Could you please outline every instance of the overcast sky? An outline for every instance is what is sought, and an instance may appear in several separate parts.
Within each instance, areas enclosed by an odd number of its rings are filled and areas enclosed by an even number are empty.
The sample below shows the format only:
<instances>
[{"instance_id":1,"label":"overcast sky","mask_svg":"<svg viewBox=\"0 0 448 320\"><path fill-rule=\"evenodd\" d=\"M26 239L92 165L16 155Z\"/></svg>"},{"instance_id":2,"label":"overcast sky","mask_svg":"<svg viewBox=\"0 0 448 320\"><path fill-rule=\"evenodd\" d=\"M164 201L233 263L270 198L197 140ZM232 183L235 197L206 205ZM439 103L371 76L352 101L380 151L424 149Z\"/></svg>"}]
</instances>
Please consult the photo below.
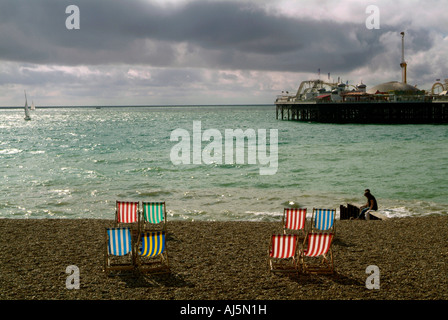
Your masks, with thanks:
<instances>
[{"instance_id":1,"label":"overcast sky","mask_svg":"<svg viewBox=\"0 0 448 320\"><path fill-rule=\"evenodd\" d=\"M319 68L321 79L341 79L352 84L363 82L369 87L386 81L401 80L401 31L405 32L405 58L408 64L408 83L423 89L430 89L435 80L448 78L448 0L397 0L393 1L331 0L134 0L0 0L0 106L19 106L24 104L23 90L38 105L64 106L79 105L161 105L184 104L271 104L282 90L295 91L302 80L317 78ZM372 14L365 11L370 4L379 8L379 29L368 29L365 22ZM79 7L79 29L66 29L66 19L73 24L72 13L65 13L69 4Z\"/></svg>"}]
</instances>

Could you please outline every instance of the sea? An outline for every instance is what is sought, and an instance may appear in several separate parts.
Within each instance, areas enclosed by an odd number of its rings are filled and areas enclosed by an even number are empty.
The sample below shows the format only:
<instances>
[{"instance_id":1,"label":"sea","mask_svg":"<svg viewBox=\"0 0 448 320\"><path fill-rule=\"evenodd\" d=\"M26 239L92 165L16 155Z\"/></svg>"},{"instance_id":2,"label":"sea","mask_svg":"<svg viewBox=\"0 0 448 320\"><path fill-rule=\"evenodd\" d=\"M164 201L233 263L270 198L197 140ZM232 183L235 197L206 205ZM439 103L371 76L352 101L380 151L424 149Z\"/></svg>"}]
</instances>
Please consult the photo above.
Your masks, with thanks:
<instances>
[{"instance_id":1,"label":"sea","mask_svg":"<svg viewBox=\"0 0 448 320\"><path fill-rule=\"evenodd\" d=\"M23 109L0 108L0 218L29 219L114 219L116 200L149 201L165 201L168 221L281 221L284 207L306 207L310 215L313 208L335 208L338 216L340 205L365 205L364 189L369 188L378 201L380 211L390 218L448 214L448 125L428 125L325 124L278 120L274 105L188 105L182 106L123 106L38 108L30 113L33 120L25 121Z\"/></svg>"}]
</instances>

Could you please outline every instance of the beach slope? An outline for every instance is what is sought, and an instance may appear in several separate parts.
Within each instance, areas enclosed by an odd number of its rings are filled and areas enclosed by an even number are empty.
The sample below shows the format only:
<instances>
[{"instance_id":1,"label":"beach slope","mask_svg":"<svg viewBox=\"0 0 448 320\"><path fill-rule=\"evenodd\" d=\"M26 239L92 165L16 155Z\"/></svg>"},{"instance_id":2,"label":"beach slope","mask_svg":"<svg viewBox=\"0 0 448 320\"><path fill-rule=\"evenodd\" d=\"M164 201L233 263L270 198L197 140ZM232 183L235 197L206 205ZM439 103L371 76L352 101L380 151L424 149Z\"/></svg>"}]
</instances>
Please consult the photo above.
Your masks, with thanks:
<instances>
[{"instance_id":1,"label":"beach slope","mask_svg":"<svg viewBox=\"0 0 448 320\"><path fill-rule=\"evenodd\" d=\"M267 257L270 235L281 231L281 222L191 222L175 221L167 223L169 233L167 247L172 273L168 275L155 275L126 272L108 275L102 271L105 246L105 227L112 226L112 220L54 219L0 219L0 300L67 299L101 300L106 299L199 300L284 300L367 299L371 300L448 299L448 216L427 216L390 219L386 221L336 221L336 235L333 247L335 270L333 275L309 276L271 275L268 270ZM66 281L69 276L65 269L71 265L78 266L80 273L80 289L67 289ZM368 289L366 268L371 265L379 267L379 289Z\"/></svg>"}]
</instances>

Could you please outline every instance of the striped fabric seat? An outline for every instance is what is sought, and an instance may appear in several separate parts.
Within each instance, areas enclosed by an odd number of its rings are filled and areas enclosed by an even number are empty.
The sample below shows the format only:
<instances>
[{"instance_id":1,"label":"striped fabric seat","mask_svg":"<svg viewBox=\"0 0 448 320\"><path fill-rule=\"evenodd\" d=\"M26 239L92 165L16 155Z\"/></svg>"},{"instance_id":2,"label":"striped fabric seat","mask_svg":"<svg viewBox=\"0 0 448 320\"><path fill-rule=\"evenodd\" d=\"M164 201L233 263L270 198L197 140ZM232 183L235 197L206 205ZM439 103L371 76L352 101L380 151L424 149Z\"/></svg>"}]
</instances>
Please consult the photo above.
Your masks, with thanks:
<instances>
[{"instance_id":1,"label":"striped fabric seat","mask_svg":"<svg viewBox=\"0 0 448 320\"><path fill-rule=\"evenodd\" d=\"M272 243L270 252L270 256L273 258L285 259L294 257L296 252L297 239L297 235L287 234L280 234L276 235L272 235Z\"/></svg>"},{"instance_id":2,"label":"striped fabric seat","mask_svg":"<svg viewBox=\"0 0 448 320\"><path fill-rule=\"evenodd\" d=\"M138 221L138 214L139 202L117 201L116 202L116 222L119 223L137 223Z\"/></svg>"},{"instance_id":3,"label":"striped fabric seat","mask_svg":"<svg viewBox=\"0 0 448 320\"><path fill-rule=\"evenodd\" d=\"M161 231L156 232L151 232L143 233L141 238L142 246L140 251L140 255L146 257L154 257L161 254L165 251L165 232Z\"/></svg>"},{"instance_id":4,"label":"striped fabric seat","mask_svg":"<svg viewBox=\"0 0 448 320\"><path fill-rule=\"evenodd\" d=\"M307 209L305 208L299 208L301 209L293 208L284 208L284 219L283 217L284 223L283 222L284 228L284 232L286 230L285 229L294 230L304 230L305 228L306 216Z\"/></svg>"},{"instance_id":5,"label":"striped fabric seat","mask_svg":"<svg viewBox=\"0 0 448 320\"><path fill-rule=\"evenodd\" d=\"M299 264L301 268L303 273L324 274L330 274L334 272L333 257L331 247L332 241L334 237L334 233L330 233L310 233L308 234L304 244L304 249L300 250L299 257ZM322 258L317 260L316 258Z\"/></svg>"},{"instance_id":6,"label":"striped fabric seat","mask_svg":"<svg viewBox=\"0 0 448 320\"><path fill-rule=\"evenodd\" d=\"M157 224L165 220L165 202L144 202L142 203L143 209L143 215L144 221L154 224Z\"/></svg>"},{"instance_id":7,"label":"striped fabric seat","mask_svg":"<svg viewBox=\"0 0 448 320\"><path fill-rule=\"evenodd\" d=\"M298 235L294 234L274 234L271 238L270 248L269 249L268 264L271 272L291 272L298 273L298 268L296 256L296 251L298 240Z\"/></svg>"},{"instance_id":8,"label":"striped fabric seat","mask_svg":"<svg viewBox=\"0 0 448 320\"><path fill-rule=\"evenodd\" d=\"M313 211L313 221L312 225L313 229L315 229L323 231L334 229L335 209L318 209L314 208Z\"/></svg>"},{"instance_id":9,"label":"striped fabric seat","mask_svg":"<svg viewBox=\"0 0 448 320\"><path fill-rule=\"evenodd\" d=\"M108 237L108 252L110 255L121 256L125 255L131 252L132 249L131 234L130 228L111 228L107 229Z\"/></svg>"},{"instance_id":10,"label":"striped fabric seat","mask_svg":"<svg viewBox=\"0 0 448 320\"><path fill-rule=\"evenodd\" d=\"M104 271L108 272L114 270L132 270L134 267L134 255L133 244L131 236L131 229L126 227L127 228L106 228L106 246L104 264Z\"/></svg>"},{"instance_id":11,"label":"striped fabric seat","mask_svg":"<svg viewBox=\"0 0 448 320\"><path fill-rule=\"evenodd\" d=\"M141 246L138 258L138 265L141 272L162 273L170 272L166 247L166 231L152 231L150 232L145 232L141 233Z\"/></svg>"},{"instance_id":12,"label":"striped fabric seat","mask_svg":"<svg viewBox=\"0 0 448 320\"><path fill-rule=\"evenodd\" d=\"M333 238L333 234L331 233L312 233L308 234L308 247L303 252L305 256L314 257L327 254L327 253L329 249Z\"/></svg>"},{"instance_id":13,"label":"striped fabric seat","mask_svg":"<svg viewBox=\"0 0 448 320\"><path fill-rule=\"evenodd\" d=\"M166 212L166 207L165 202L142 202L142 229L145 231L159 231L161 230L166 231L166 225L167 221Z\"/></svg>"}]
</instances>

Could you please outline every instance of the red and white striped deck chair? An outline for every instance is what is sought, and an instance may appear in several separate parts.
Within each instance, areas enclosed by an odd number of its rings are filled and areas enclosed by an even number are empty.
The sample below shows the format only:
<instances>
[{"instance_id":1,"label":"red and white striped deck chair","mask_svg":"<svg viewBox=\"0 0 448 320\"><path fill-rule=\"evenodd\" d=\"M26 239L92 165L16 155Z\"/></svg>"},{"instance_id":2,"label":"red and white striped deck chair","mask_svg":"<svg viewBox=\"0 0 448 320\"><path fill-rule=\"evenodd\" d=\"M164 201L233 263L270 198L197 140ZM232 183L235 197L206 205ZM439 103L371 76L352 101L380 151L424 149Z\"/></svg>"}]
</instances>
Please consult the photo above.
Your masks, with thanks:
<instances>
[{"instance_id":1,"label":"red and white striped deck chair","mask_svg":"<svg viewBox=\"0 0 448 320\"><path fill-rule=\"evenodd\" d=\"M304 241L303 247L300 251L299 256L299 262L301 269L303 273L334 273L333 257L331 247L332 242L334 235L333 233L308 233L308 234ZM316 258L320 258L320 263L316 262Z\"/></svg>"},{"instance_id":2,"label":"red and white striped deck chair","mask_svg":"<svg viewBox=\"0 0 448 320\"><path fill-rule=\"evenodd\" d=\"M283 233L285 234L289 231L298 231L300 236L304 237L306 234L305 228L306 224L306 218L307 208L284 208L284 212L282 224L283 226Z\"/></svg>"},{"instance_id":3,"label":"red and white striped deck chair","mask_svg":"<svg viewBox=\"0 0 448 320\"><path fill-rule=\"evenodd\" d=\"M269 267L271 272L298 272L298 268L296 256L297 256L297 252L296 252L298 240L298 235L294 234L272 234L268 255L268 261Z\"/></svg>"},{"instance_id":4,"label":"red and white striped deck chair","mask_svg":"<svg viewBox=\"0 0 448 320\"><path fill-rule=\"evenodd\" d=\"M126 226L132 225L136 227L132 229L139 229L139 202L125 201L120 201L116 200L115 222L116 226Z\"/></svg>"}]
</instances>

